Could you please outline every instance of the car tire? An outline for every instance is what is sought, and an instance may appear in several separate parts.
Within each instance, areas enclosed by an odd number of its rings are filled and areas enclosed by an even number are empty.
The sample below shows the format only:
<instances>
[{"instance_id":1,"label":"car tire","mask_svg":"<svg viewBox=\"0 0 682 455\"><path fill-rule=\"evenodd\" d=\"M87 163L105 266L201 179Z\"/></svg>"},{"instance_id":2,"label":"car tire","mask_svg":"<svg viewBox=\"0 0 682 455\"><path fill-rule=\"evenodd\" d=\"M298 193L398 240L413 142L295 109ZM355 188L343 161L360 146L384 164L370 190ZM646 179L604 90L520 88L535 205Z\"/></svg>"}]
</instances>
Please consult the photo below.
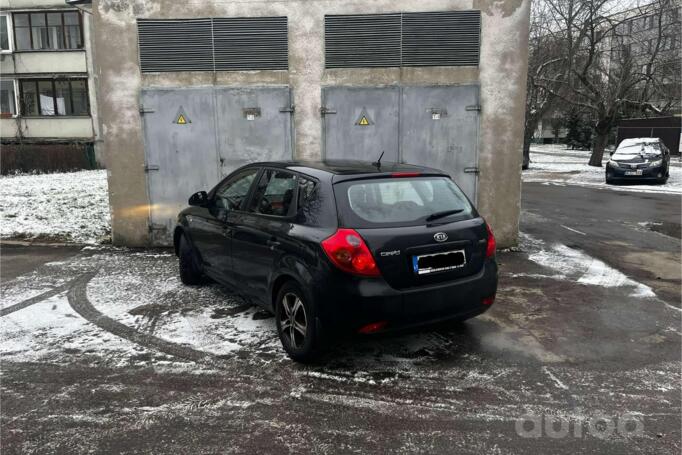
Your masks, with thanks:
<instances>
[{"instance_id":1,"label":"car tire","mask_svg":"<svg viewBox=\"0 0 682 455\"><path fill-rule=\"evenodd\" d=\"M179 243L179 272L182 283L186 285L198 285L202 283L203 274L200 266L198 257L193 247L184 234L180 238Z\"/></svg>"},{"instance_id":2,"label":"car tire","mask_svg":"<svg viewBox=\"0 0 682 455\"><path fill-rule=\"evenodd\" d=\"M277 295L275 309L275 315L277 331L284 350L292 360L302 363L309 363L318 358L322 350L322 339L317 320L317 314L314 302L306 295L298 284L293 281L289 281L282 286Z\"/></svg>"}]
</instances>

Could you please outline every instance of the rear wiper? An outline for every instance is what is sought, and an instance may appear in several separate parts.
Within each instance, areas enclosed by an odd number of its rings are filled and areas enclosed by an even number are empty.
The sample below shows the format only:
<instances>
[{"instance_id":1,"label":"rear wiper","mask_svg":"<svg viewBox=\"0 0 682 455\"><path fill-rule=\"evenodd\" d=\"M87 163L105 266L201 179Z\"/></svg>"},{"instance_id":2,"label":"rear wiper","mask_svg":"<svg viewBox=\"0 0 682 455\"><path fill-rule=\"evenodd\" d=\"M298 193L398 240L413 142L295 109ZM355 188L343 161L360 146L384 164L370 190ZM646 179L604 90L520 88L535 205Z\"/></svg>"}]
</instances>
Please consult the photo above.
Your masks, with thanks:
<instances>
[{"instance_id":1,"label":"rear wiper","mask_svg":"<svg viewBox=\"0 0 682 455\"><path fill-rule=\"evenodd\" d=\"M453 209L455 210L450 210L433 213L426 218L426 222L431 221L445 217L451 215L463 212L465 210L461 209Z\"/></svg>"}]
</instances>

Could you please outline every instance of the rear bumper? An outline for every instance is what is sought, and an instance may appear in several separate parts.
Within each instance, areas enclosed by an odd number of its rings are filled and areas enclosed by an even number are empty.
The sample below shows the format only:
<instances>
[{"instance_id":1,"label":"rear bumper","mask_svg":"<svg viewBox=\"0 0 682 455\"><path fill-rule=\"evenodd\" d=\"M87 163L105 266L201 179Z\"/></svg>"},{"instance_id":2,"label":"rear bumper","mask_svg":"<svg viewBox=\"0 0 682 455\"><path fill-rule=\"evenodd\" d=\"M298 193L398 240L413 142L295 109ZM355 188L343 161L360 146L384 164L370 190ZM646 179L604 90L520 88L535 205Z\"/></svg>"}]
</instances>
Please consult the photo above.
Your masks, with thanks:
<instances>
[{"instance_id":1,"label":"rear bumper","mask_svg":"<svg viewBox=\"0 0 682 455\"><path fill-rule=\"evenodd\" d=\"M369 279L355 278L347 275L336 277L317 287L314 293L323 327L333 330L356 331L365 325L380 322L386 322L385 331L435 323L453 319L467 319L487 311L492 305L482 304L483 299L496 295L497 286L497 263L493 260L486 260L482 269L477 274L451 281L437 284L404 289L394 289L382 278Z\"/></svg>"}]
</instances>

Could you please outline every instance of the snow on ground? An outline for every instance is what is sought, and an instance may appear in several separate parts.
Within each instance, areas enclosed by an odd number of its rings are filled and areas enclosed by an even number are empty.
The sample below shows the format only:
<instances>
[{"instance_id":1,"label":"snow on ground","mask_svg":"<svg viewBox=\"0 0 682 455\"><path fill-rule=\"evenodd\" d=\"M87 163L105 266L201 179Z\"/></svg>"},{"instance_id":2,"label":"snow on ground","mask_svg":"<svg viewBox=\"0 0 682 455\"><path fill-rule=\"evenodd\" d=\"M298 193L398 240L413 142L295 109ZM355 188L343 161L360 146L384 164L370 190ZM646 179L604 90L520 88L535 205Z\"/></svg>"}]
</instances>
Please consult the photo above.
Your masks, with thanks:
<instances>
[{"instance_id":1,"label":"snow on ground","mask_svg":"<svg viewBox=\"0 0 682 455\"><path fill-rule=\"evenodd\" d=\"M66 353L95 353L103 360L119 365L126 365L131 358L146 351L133 343L106 332L87 322L72 310L64 294L62 294L35 304L3 317L0 333L0 353L4 361L16 360L33 361L59 360Z\"/></svg>"},{"instance_id":2,"label":"snow on ground","mask_svg":"<svg viewBox=\"0 0 682 455\"><path fill-rule=\"evenodd\" d=\"M630 289L630 295L634 297L657 297L651 288L629 278L621 272L609 266L603 262L580 251L561 244L554 244L547 246L544 242L525 233L521 233L521 243L524 249L528 251L530 260L542 266L551 269L559 274L551 276L558 279L574 279L577 283L606 287L625 287Z\"/></svg>"},{"instance_id":3,"label":"snow on ground","mask_svg":"<svg viewBox=\"0 0 682 455\"><path fill-rule=\"evenodd\" d=\"M0 308L7 308L57 285L67 285L74 277L90 272L96 273L86 286L87 299L98 313L149 337L210 355L214 359L242 358L245 362L260 365L289 361L281 347L273 317L220 286L208 283L202 286L184 286L178 278L177 259L173 254L154 250L141 252L107 246L86 246L81 255L69 260L48 263L37 270L5 283L0 291ZM198 365L146 346L139 345L125 333L105 330L84 319L70 305L66 289L53 297L11 313L0 318L0 355L4 361L20 362L27 361L59 364L77 359L82 362L113 366L149 364L174 370L212 371L213 366L206 364ZM457 333L426 332L355 343L339 344L336 360L322 371L327 379L342 382L371 383L374 372L393 372L405 375L418 374L419 365L453 349L457 342ZM49 277L48 286L43 285L42 280Z\"/></svg>"},{"instance_id":4,"label":"snow on ground","mask_svg":"<svg viewBox=\"0 0 682 455\"><path fill-rule=\"evenodd\" d=\"M682 194L682 163L677 156L671 157L670 177L667 183L663 185L644 183L605 185L605 168L594 167L587 164L592 153L588 150L568 150L564 144L553 145L531 145L530 168L523 172L523 182L543 182L557 184L565 184L606 188L622 191L647 192ZM609 159L608 150L604 155L603 162L604 166Z\"/></svg>"},{"instance_id":5,"label":"snow on ground","mask_svg":"<svg viewBox=\"0 0 682 455\"><path fill-rule=\"evenodd\" d=\"M522 250L528 253L528 258L539 265L553 271L554 275L537 275L547 278L573 281L580 284L611 288L621 288L626 290L631 297L650 299L661 302L670 309L680 312L680 309L659 299L650 287L634 280L600 260L590 256L582 251L557 243L549 245L542 240L522 232L520 232L520 245ZM515 276L524 276L522 273Z\"/></svg>"},{"instance_id":6,"label":"snow on ground","mask_svg":"<svg viewBox=\"0 0 682 455\"><path fill-rule=\"evenodd\" d=\"M9 175L0 177L0 238L44 239L92 243L102 242L108 240L110 229L110 218L108 202L107 174L105 170L66 173Z\"/></svg>"}]
</instances>

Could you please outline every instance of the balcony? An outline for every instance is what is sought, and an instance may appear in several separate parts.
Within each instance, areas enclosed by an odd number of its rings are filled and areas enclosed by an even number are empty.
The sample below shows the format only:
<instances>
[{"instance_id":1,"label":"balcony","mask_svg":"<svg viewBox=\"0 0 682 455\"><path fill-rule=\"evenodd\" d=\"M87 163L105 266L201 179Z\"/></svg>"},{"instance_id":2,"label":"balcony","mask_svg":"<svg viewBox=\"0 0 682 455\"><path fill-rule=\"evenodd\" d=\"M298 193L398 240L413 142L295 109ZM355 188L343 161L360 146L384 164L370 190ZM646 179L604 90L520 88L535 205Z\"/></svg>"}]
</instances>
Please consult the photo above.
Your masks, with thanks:
<instances>
[{"instance_id":1,"label":"balcony","mask_svg":"<svg viewBox=\"0 0 682 455\"><path fill-rule=\"evenodd\" d=\"M86 53L82 50L75 50L73 51L19 51L12 54L3 54L0 60L0 67L4 76L16 75L39 74L82 73L87 73Z\"/></svg>"},{"instance_id":2,"label":"balcony","mask_svg":"<svg viewBox=\"0 0 682 455\"><path fill-rule=\"evenodd\" d=\"M74 139L83 140L93 140L94 135L92 121L90 117L67 117L54 116L50 117L29 117L7 118L0 118L0 137L4 141L15 139L18 135L18 126L21 125L23 139L34 141L37 140L70 140Z\"/></svg>"}]
</instances>

